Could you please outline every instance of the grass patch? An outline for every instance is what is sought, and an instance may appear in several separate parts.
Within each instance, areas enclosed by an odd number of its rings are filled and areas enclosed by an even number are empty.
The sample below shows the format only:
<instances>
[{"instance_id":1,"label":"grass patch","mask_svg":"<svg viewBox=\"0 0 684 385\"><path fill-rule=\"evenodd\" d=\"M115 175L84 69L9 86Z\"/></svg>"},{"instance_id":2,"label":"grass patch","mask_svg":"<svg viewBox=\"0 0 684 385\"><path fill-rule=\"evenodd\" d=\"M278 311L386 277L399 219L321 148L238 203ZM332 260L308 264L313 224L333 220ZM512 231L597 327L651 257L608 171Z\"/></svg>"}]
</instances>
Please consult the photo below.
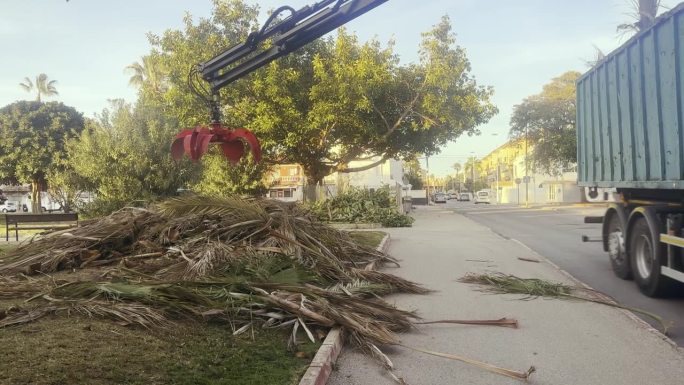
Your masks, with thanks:
<instances>
[{"instance_id":1,"label":"grass patch","mask_svg":"<svg viewBox=\"0 0 684 385\"><path fill-rule=\"evenodd\" d=\"M380 231L350 231L349 233L353 240L359 244L365 246L375 248L379 246L381 242L387 234L387 233Z\"/></svg>"},{"instance_id":2,"label":"grass patch","mask_svg":"<svg viewBox=\"0 0 684 385\"><path fill-rule=\"evenodd\" d=\"M48 318L28 325L0 330L0 384L63 385L80 384L97 385L132 384L217 385L296 384L308 365L319 344L299 345L296 352L287 351L287 335L282 331L257 328L234 337L229 325L207 324L202 326L180 323L166 329L153 331L123 326L111 322L78 316Z\"/></svg>"},{"instance_id":3,"label":"grass patch","mask_svg":"<svg viewBox=\"0 0 684 385\"><path fill-rule=\"evenodd\" d=\"M5 244L7 245L0 245L0 258L4 256L5 252L6 253L11 249L15 247L14 245L9 245Z\"/></svg>"}]
</instances>

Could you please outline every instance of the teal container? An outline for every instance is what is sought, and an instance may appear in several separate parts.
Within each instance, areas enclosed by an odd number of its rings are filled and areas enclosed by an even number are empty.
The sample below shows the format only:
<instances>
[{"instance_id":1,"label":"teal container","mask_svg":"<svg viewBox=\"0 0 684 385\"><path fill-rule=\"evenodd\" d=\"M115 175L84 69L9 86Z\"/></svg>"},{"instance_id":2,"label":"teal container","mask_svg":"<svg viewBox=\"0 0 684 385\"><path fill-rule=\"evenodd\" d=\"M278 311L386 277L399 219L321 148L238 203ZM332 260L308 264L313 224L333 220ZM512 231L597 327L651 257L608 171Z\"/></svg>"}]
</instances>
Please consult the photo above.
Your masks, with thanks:
<instances>
[{"instance_id":1,"label":"teal container","mask_svg":"<svg viewBox=\"0 0 684 385\"><path fill-rule=\"evenodd\" d=\"M600 63L577 80L578 181L580 186L592 186L614 188L659 189L684 189L684 102L682 92L684 88L684 2L671 11L657 18L653 27L638 34L610 54Z\"/></svg>"}]
</instances>

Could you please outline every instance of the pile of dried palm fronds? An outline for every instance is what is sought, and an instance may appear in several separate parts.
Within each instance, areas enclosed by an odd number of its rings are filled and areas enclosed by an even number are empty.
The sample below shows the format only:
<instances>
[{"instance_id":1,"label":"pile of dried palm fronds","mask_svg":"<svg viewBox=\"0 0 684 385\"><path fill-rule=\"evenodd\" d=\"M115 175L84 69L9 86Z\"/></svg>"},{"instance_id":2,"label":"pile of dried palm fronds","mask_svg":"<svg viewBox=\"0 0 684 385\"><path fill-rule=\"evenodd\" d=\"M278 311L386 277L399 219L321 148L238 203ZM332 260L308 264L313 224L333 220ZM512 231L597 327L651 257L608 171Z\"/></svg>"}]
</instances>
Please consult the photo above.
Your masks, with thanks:
<instances>
[{"instance_id":1,"label":"pile of dried palm fronds","mask_svg":"<svg viewBox=\"0 0 684 385\"><path fill-rule=\"evenodd\" d=\"M223 320L239 333L253 326L293 328L293 340L299 327L313 340L311 325L324 328L343 326L355 342L370 350L374 344L398 343L395 332L410 329L413 313L401 310L380 299L378 295L396 292L425 293L425 288L390 274L364 269L370 264L397 263L394 259L376 250L358 245L346 233L320 223L298 206L267 200L235 197L221 198L188 196L171 199L149 208L127 208L103 218L86 222L77 228L53 232L33 239L6 255L0 267L0 298L24 298L27 304L0 311L0 327L29 322L48 314L75 313L113 318L126 323L150 327L167 324L178 318Z\"/></svg>"}]
</instances>

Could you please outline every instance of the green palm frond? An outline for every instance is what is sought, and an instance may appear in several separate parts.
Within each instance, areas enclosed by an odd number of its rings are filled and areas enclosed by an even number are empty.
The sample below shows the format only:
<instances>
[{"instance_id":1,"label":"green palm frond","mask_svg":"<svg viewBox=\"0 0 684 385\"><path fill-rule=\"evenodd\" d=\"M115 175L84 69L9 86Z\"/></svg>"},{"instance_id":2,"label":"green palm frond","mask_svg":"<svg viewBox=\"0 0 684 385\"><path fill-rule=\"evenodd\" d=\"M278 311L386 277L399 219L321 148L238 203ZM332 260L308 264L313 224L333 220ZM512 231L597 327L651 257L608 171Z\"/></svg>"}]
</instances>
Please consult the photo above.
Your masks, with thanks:
<instances>
[{"instance_id":1,"label":"green palm frond","mask_svg":"<svg viewBox=\"0 0 684 385\"><path fill-rule=\"evenodd\" d=\"M210 197L195 195L189 195L187 196L171 198L159 204L158 209L161 214L166 217L179 217L191 215L198 215L222 217L235 220L235 226L244 221L261 221L268 220L268 213L258 204L252 199L241 198L236 196L226 197Z\"/></svg>"},{"instance_id":2,"label":"green palm frond","mask_svg":"<svg viewBox=\"0 0 684 385\"><path fill-rule=\"evenodd\" d=\"M26 77L25 76L24 81L25 82L19 83L19 85L24 91L29 92L33 91L34 87L34 85L30 78Z\"/></svg>"},{"instance_id":3,"label":"green palm frond","mask_svg":"<svg viewBox=\"0 0 684 385\"><path fill-rule=\"evenodd\" d=\"M482 291L501 294L518 294L523 296L522 299L533 299L539 297L578 300L596 303L612 307L620 308L644 315L651 318L659 323L664 334L667 334L669 325L663 318L656 314L644 310L623 305L611 299L606 295L597 291L577 286L571 286L560 283L534 278L522 278L511 275L499 273L493 274L469 274L459 279L459 282L482 285Z\"/></svg>"}]
</instances>

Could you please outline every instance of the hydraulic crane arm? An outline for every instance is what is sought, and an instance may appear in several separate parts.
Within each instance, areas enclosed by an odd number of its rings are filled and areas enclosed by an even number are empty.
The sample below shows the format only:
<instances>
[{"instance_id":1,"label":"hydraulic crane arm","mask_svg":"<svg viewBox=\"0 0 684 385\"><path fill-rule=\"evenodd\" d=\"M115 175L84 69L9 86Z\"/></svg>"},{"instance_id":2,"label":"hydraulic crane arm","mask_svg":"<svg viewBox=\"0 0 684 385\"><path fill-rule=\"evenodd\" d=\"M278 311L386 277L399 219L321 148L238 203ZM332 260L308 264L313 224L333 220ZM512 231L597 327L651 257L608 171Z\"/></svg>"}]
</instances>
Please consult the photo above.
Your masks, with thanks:
<instances>
[{"instance_id":1,"label":"hydraulic crane arm","mask_svg":"<svg viewBox=\"0 0 684 385\"><path fill-rule=\"evenodd\" d=\"M319 38L327 33L382 4L389 0L323 0L295 11L292 7L283 6L273 12L258 32L251 33L245 41L230 48L213 58L197 66L191 73L189 85L198 95L205 97L193 84L192 74L199 75L210 84L211 100L207 99L211 106L211 115L212 121L209 127L197 127L185 130L178 134L172 144L171 151L174 159L179 159L185 154L195 161L199 160L208 149L209 143L217 143L221 145L224 155L233 163L237 162L246 154L244 144L248 144L255 160L259 162L261 155L260 143L252 132L241 128L233 129L222 126L220 122L220 105L218 99L218 90L277 59L290 53ZM290 14L282 20L277 20L285 11ZM271 45L264 48L264 42L270 39Z\"/></svg>"},{"instance_id":2,"label":"hydraulic crane arm","mask_svg":"<svg viewBox=\"0 0 684 385\"><path fill-rule=\"evenodd\" d=\"M306 6L296 11L287 5L276 9L263 26L260 31L250 34L245 42L233 46L222 53L198 66L200 72L203 79L210 83L212 93L216 93L220 89L278 58L286 55L319 38L329 32L382 4L389 0L324 0L310 6ZM268 39L272 39L272 45L259 51L261 43ZM290 11L290 15L281 21L274 22L276 18L286 11Z\"/></svg>"}]
</instances>

